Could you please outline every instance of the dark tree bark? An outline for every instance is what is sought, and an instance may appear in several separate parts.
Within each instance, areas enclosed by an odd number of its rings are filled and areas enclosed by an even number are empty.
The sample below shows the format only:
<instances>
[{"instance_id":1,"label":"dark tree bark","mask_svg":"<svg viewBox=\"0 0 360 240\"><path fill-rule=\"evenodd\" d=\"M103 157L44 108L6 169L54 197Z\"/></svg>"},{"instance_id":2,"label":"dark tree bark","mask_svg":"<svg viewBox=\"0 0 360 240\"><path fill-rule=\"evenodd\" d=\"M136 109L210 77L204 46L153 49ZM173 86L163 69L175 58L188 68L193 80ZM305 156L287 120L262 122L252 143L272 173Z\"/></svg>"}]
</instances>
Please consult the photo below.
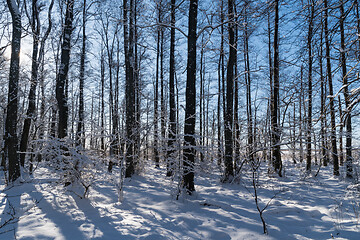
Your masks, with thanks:
<instances>
[{"instance_id":1,"label":"dark tree bark","mask_svg":"<svg viewBox=\"0 0 360 240\"><path fill-rule=\"evenodd\" d=\"M343 82L343 93L344 95L346 108L349 109L351 104L348 85L348 76L346 64L346 52L345 39L344 22L346 16L344 12L344 4L343 0L341 0L340 9L340 15L341 13L340 22L341 44L341 49L340 53L341 59L342 74ZM348 178L352 178L353 167L352 166L353 159L352 158L352 131L351 112L348 112L344 120L346 129L346 143L345 147L346 151L346 175Z\"/></svg>"},{"instance_id":2,"label":"dark tree bark","mask_svg":"<svg viewBox=\"0 0 360 240\"><path fill-rule=\"evenodd\" d=\"M237 52L238 44L238 15L236 5L234 4L235 27L234 32L234 48L236 49L235 53L234 62L235 66L234 67L234 118L234 138L233 136L234 142L234 170L237 175L240 170L240 166L237 165L240 161L240 141L241 143L240 134L239 109L239 83L240 79L238 75L238 56ZM247 21L246 10L248 6L246 5L245 6L244 12L245 20L245 28L247 28ZM244 3L248 4L248 2Z\"/></svg>"},{"instance_id":3,"label":"dark tree bark","mask_svg":"<svg viewBox=\"0 0 360 240\"><path fill-rule=\"evenodd\" d=\"M330 52L330 42L329 38L328 21L328 9L327 0L324 0L324 28L325 38L326 50L327 72L328 82L329 88L330 102L330 106L331 128L331 153L333 161L334 166L333 173L336 176L340 175L339 174L339 163L337 150L336 135L335 109L334 104L333 88L332 77L331 63Z\"/></svg>"},{"instance_id":4,"label":"dark tree bark","mask_svg":"<svg viewBox=\"0 0 360 240\"><path fill-rule=\"evenodd\" d=\"M135 129L134 129L136 125L135 121L136 117L135 108L135 92L134 69L134 13L134 1L130 0L129 7L127 3L127 0L123 0L123 9L124 39L125 65L126 73L126 84L125 88L126 102L126 137L127 141L126 146L126 166L125 177L131 177L135 172L135 158L133 154L134 153L135 137ZM130 10L129 19L128 16L128 10Z\"/></svg>"},{"instance_id":5,"label":"dark tree bark","mask_svg":"<svg viewBox=\"0 0 360 240\"><path fill-rule=\"evenodd\" d=\"M311 161L312 155L311 157L312 148L311 144L312 140L312 90L312 67L313 63L312 42L313 33L314 9L314 4L315 4L313 0L309 0L311 1L308 1L309 7L308 5L309 11L309 16L308 35L307 39L308 57L308 103L307 124L307 142L306 146L307 150L306 161L306 170L309 171L311 170Z\"/></svg>"},{"instance_id":6,"label":"dark tree bark","mask_svg":"<svg viewBox=\"0 0 360 240\"><path fill-rule=\"evenodd\" d=\"M196 151L195 148L196 147L195 138L194 133L195 135L196 109L196 56L197 24L197 20L198 0L190 0L189 16L188 27L188 45L187 68L186 96L185 118L184 131L183 169L183 178L184 186L190 195L195 191L194 180L194 167Z\"/></svg>"},{"instance_id":7,"label":"dark tree bark","mask_svg":"<svg viewBox=\"0 0 360 240\"><path fill-rule=\"evenodd\" d=\"M80 59L80 67L79 88L79 106L78 113L79 117L77 126L76 141L79 146L85 147L84 121L84 90L85 68L86 46L86 20L87 16L86 7L86 0L83 0L82 25L82 43Z\"/></svg>"},{"instance_id":8,"label":"dark tree bark","mask_svg":"<svg viewBox=\"0 0 360 240\"><path fill-rule=\"evenodd\" d=\"M175 0L171 0L171 25L172 27L170 31L170 59L169 86L169 132L168 136L169 140L168 139L167 166L167 176L171 176L173 175L175 156L173 156L174 150L174 144L176 140L177 129L176 122L176 114L175 91L175 27L175 6L176 2Z\"/></svg>"},{"instance_id":9,"label":"dark tree bark","mask_svg":"<svg viewBox=\"0 0 360 240\"><path fill-rule=\"evenodd\" d=\"M248 127L247 125L248 131L247 135L248 149L248 157L250 161L254 161L253 150L254 139L253 128L253 117L252 110L251 89L251 81L250 68L249 47L249 37L248 24L247 9L249 4L246 0L245 4L244 17L245 24L244 29L244 53L245 75L246 90L247 112L247 121Z\"/></svg>"},{"instance_id":10,"label":"dark tree bark","mask_svg":"<svg viewBox=\"0 0 360 240\"><path fill-rule=\"evenodd\" d=\"M104 96L105 84L105 62L103 48L101 51L100 66L100 70L101 88L101 115L100 119L101 129L100 146L101 150L105 152L106 148L105 147L105 103L104 99L105 95Z\"/></svg>"},{"instance_id":11,"label":"dark tree bark","mask_svg":"<svg viewBox=\"0 0 360 240\"><path fill-rule=\"evenodd\" d=\"M326 105L326 86L325 79L323 73L323 23L321 26L320 42L319 53L319 67L321 95L321 128L320 132L321 136L321 160L323 165L327 167L328 161L328 157L327 159L328 154L327 152L326 121L326 117L327 113L325 103Z\"/></svg>"},{"instance_id":12,"label":"dark tree bark","mask_svg":"<svg viewBox=\"0 0 360 240\"><path fill-rule=\"evenodd\" d=\"M271 115L271 131L272 147L271 145L272 153L272 162L275 170L280 177L282 176L282 166L280 146L280 138L281 132L278 121L278 114L279 108L278 104L279 100L279 41L278 43L279 38L278 34L279 16L279 11L278 9L279 1L275 0L274 6L275 8L275 13L274 36L274 40L273 44L274 48L274 58L273 81L273 91Z\"/></svg>"},{"instance_id":13,"label":"dark tree bark","mask_svg":"<svg viewBox=\"0 0 360 240\"><path fill-rule=\"evenodd\" d=\"M221 34L221 41L219 58L218 67L218 105L217 111L218 115L217 114L218 132L218 163L219 167L222 164L223 160L223 145L222 130L221 125L222 127L221 118L221 106L222 104L222 109L223 119L225 119L225 103L224 98L225 100L224 85L225 80L224 59L224 25L223 27L224 20L224 16L223 11L224 7L223 4L223 0L221 0L220 10Z\"/></svg>"},{"instance_id":14,"label":"dark tree bark","mask_svg":"<svg viewBox=\"0 0 360 240\"><path fill-rule=\"evenodd\" d=\"M19 69L20 56L21 38L21 14L18 7L15 2L11 0L7 0L7 4L12 18L12 29L11 52L10 71L9 75L8 96L7 110L6 114L5 131L5 160L7 157L9 166L8 171L8 177L10 182L14 181L20 177L20 163L17 152L18 148L17 128L18 102L18 95Z\"/></svg>"},{"instance_id":15,"label":"dark tree bark","mask_svg":"<svg viewBox=\"0 0 360 240\"><path fill-rule=\"evenodd\" d=\"M338 151L339 158L339 162L340 166L343 166L344 161L343 140L343 128L344 128L343 124L340 124L339 129L339 153ZM343 117L342 107L341 98L339 94L338 96L338 104L340 119L342 115Z\"/></svg>"},{"instance_id":16,"label":"dark tree bark","mask_svg":"<svg viewBox=\"0 0 360 240\"><path fill-rule=\"evenodd\" d=\"M69 69L70 58L71 40L71 36L73 29L72 25L73 21L74 0L67 0L66 5L66 11L64 27L63 34L63 40L61 48L61 55L59 71L57 76L56 83L56 97L58 105L58 111L59 115L58 120L58 138L64 138L67 136L68 122L68 115L67 92L67 77Z\"/></svg>"},{"instance_id":17,"label":"dark tree bark","mask_svg":"<svg viewBox=\"0 0 360 240\"><path fill-rule=\"evenodd\" d=\"M234 77L235 55L236 53L234 32L235 34L234 9L234 0L228 0L228 14L229 22L228 26L229 36L229 57L227 65L226 88L226 105L225 126L225 130L224 134L225 138L225 168L224 181L227 182L232 180L234 174L233 169L233 109L233 105L234 95L233 97Z\"/></svg>"},{"instance_id":18,"label":"dark tree bark","mask_svg":"<svg viewBox=\"0 0 360 240\"><path fill-rule=\"evenodd\" d=\"M158 94L159 82L160 60L160 50L161 34L160 25L157 30L157 41L156 70L154 94L154 158L156 166L156 168L160 168L159 145L159 139L158 120L158 114L159 116L158 109L158 102L159 98ZM158 20L161 25L162 18L161 20L161 9L160 2L157 7L158 13Z\"/></svg>"}]
</instances>

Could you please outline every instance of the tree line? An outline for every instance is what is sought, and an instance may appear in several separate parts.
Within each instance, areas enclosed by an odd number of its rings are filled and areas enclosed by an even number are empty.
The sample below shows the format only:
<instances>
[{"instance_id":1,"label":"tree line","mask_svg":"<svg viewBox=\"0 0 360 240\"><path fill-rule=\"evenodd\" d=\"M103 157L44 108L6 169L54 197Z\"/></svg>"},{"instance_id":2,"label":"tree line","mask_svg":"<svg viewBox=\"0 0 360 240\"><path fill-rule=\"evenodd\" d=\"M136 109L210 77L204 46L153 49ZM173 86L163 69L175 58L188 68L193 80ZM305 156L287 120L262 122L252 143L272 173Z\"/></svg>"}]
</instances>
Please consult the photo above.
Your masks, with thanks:
<instances>
[{"instance_id":1,"label":"tree line","mask_svg":"<svg viewBox=\"0 0 360 240\"><path fill-rule=\"evenodd\" d=\"M269 173L282 177L284 173L284 161L305 162L305 169L309 174L315 166L332 164L335 177L341 174L340 166L344 165L347 178L353 178L353 165L355 154L353 117L357 116L360 48L360 20L358 0L286 1L219 0L215 1L117 0L108 1L90 0L19 0L3 0L0 15L2 30L0 34L0 74L3 85L0 89L3 112L0 117L2 148L1 166L7 173L7 180L14 183L24 170L32 173L34 163L44 161L41 150L45 143L55 140L69 142L61 148L66 152L71 146L80 151L90 151L102 156L107 156L106 167L112 173L114 166L123 166L124 177L129 177L138 172L145 161L152 160L155 167L165 166L167 177L180 176L182 186L189 195L196 190L194 178L198 165L215 165L222 173L222 182L232 182L238 177L243 166L258 161L267 161Z\"/></svg>"}]
</instances>

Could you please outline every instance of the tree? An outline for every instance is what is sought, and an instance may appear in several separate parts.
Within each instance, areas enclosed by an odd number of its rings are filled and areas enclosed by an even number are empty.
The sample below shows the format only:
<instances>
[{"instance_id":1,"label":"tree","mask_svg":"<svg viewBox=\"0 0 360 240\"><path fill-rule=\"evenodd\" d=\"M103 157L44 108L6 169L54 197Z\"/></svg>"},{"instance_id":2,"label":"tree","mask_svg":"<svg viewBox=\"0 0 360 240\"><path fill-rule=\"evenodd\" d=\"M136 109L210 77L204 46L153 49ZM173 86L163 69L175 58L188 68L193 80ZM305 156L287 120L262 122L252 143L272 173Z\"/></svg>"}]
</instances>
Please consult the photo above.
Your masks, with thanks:
<instances>
[{"instance_id":1,"label":"tree","mask_svg":"<svg viewBox=\"0 0 360 240\"><path fill-rule=\"evenodd\" d=\"M126 106L126 168L125 177L130 177L134 174L135 170L135 159L133 154L134 152L135 138L135 129L134 129L136 125L135 121L136 117L135 108L135 92L134 69L134 29L134 1L130 0L129 6L127 0L123 0L123 13L124 35L125 70L126 80L125 84ZM129 18L128 15L128 11L130 11Z\"/></svg>"},{"instance_id":2,"label":"tree","mask_svg":"<svg viewBox=\"0 0 360 240\"><path fill-rule=\"evenodd\" d=\"M172 176L174 168L174 156L172 156L174 152L174 144L176 140L177 129L176 122L176 114L175 91L175 6L176 2L175 0L171 0L171 19L170 42L170 56L169 63L170 67L169 76L169 130L168 138L169 138L168 142L167 163L168 164L167 169L167 176Z\"/></svg>"},{"instance_id":3,"label":"tree","mask_svg":"<svg viewBox=\"0 0 360 240\"><path fill-rule=\"evenodd\" d=\"M274 169L281 178L282 175L282 170L280 138L281 132L278 121L278 114L279 108L278 104L279 100L279 40L279 35L278 37L279 27L279 1L275 0L274 4L275 12L274 36L273 47L274 45L274 56L273 79L271 109L271 131L272 147L271 145L272 153L272 162Z\"/></svg>"},{"instance_id":4,"label":"tree","mask_svg":"<svg viewBox=\"0 0 360 240\"><path fill-rule=\"evenodd\" d=\"M71 40L71 36L73 29L72 25L73 21L74 0L67 0L66 5L65 21L64 26L63 35L63 39L61 47L61 55L59 71L57 75L56 84L56 97L58 105L58 110L59 114L58 121L58 138L64 138L67 136L68 122L68 115L67 92L66 79L68 74L69 68L70 58Z\"/></svg>"},{"instance_id":5,"label":"tree","mask_svg":"<svg viewBox=\"0 0 360 240\"><path fill-rule=\"evenodd\" d=\"M306 170L309 171L311 170L311 155L312 149L311 145L312 139L311 141L312 133L312 78L313 56L312 48L313 30L313 26L315 10L314 9L314 4L315 4L313 0L309 0L308 3L309 12L308 29L307 43L308 55L308 103L307 124L307 142L306 146L307 150L306 161Z\"/></svg>"},{"instance_id":6,"label":"tree","mask_svg":"<svg viewBox=\"0 0 360 240\"><path fill-rule=\"evenodd\" d=\"M8 7L11 14L12 22L11 58L9 78L8 93L8 99L6 116L5 129L5 156L8 160L9 167L8 172L9 181L12 182L20 177L20 163L17 152L18 148L17 127L18 108L19 74L20 69L19 68L20 57L21 37L22 26L21 23L21 15L19 7L15 1L11 0L7 0Z\"/></svg>"},{"instance_id":7,"label":"tree","mask_svg":"<svg viewBox=\"0 0 360 240\"><path fill-rule=\"evenodd\" d=\"M196 147L195 138L194 133L195 135L196 109L196 51L197 29L197 20L198 0L190 0L189 14L188 29L188 43L187 66L186 96L185 118L184 129L184 135L183 172L183 178L184 186L190 195L195 191L194 180L194 167L196 151L195 148Z\"/></svg>"},{"instance_id":8,"label":"tree","mask_svg":"<svg viewBox=\"0 0 360 240\"><path fill-rule=\"evenodd\" d=\"M86 0L83 1L82 22L82 42L80 60L80 67L79 88L79 98L78 121L77 128L76 141L79 146L85 146L84 129L84 90L85 68L86 46L86 20L87 16L86 5Z\"/></svg>"},{"instance_id":9,"label":"tree","mask_svg":"<svg viewBox=\"0 0 360 240\"><path fill-rule=\"evenodd\" d=\"M331 66L330 49L329 31L328 26L328 9L327 0L324 0L324 35L325 33L326 57L327 75L329 88L330 102L330 106L331 128L331 144L332 148L331 149L331 154L333 161L334 167L333 174L337 176L339 175L339 163L337 151L336 134L336 129L335 114L333 89L332 74Z\"/></svg>"},{"instance_id":10,"label":"tree","mask_svg":"<svg viewBox=\"0 0 360 240\"><path fill-rule=\"evenodd\" d=\"M229 37L229 57L227 65L226 86L226 104L225 127L225 134L224 132L225 140L225 169L224 182L231 181L234 174L233 171L233 127L232 129L233 121L233 102L234 98L233 94L234 80L234 71L236 55L235 43L235 39L234 35L235 33L234 10L234 0L228 0L228 15L229 21L228 25Z\"/></svg>"},{"instance_id":11,"label":"tree","mask_svg":"<svg viewBox=\"0 0 360 240\"><path fill-rule=\"evenodd\" d=\"M33 45L31 63L32 61L31 73L31 77L30 88L28 98L28 106L25 119L24 121L20 144L20 163L24 168L25 158L25 153L27 150L29 135L32 122L35 117L36 105L36 90L38 83L38 73L39 65L44 57L45 47L45 43L51 31L52 27L51 13L54 2L54 0L52 0L49 7L48 14L49 23L44 35L42 39L40 39L40 18L39 16L40 12L40 8L38 0L32 0L32 14L31 19L28 13L32 31L33 39ZM40 50L39 47L39 42L40 44Z\"/></svg>"},{"instance_id":12,"label":"tree","mask_svg":"<svg viewBox=\"0 0 360 240\"><path fill-rule=\"evenodd\" d=\"M349 94L348 83L348 74L346 64L346 53L345 38L344 23L346 16L344 10L344 1L342 0L340 2L340 25L341 43L340 52L342 72L343 88L343 93L344 95L346 108L349 109L351 102ZM352 178L352 132L351 113L349 112L345 118L346 134L346 175L348 178Z\"/></svg>"}]
</instances>

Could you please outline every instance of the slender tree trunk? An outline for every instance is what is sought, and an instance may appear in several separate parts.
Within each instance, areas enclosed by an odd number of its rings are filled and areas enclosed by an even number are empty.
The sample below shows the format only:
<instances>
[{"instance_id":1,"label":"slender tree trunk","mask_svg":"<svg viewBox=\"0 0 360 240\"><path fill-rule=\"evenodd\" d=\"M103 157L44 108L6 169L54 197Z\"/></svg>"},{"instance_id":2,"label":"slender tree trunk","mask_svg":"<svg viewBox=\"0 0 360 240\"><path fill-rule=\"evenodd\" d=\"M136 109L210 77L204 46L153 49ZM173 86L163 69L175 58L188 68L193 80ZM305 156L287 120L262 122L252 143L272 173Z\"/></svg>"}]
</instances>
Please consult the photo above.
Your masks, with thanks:
<instances>
[{"instance_id":1,"label":"slender tree trunk","mask_svg":"<svg viewBox=\"0 0 360 240\"><path fill-rule=\"evenodd\" d=\"M278 104L279 100L279 46L278 39L279 39L278 35L279 13L278 9L279 1L275 0L275 14L274 37L274 59L273 82L274 80L273 87L273 98L271 115L272 147L272 151L273 165L275 170L281 178L282 174L282 165L280 147L280 138L281 132L278 121L278 114L279 108Z\"/></svg>"},{"instance_id":2,"label":"slender tree trunk","mask_svg":"<svg viewBox=\"0 0 360 240\"><path fill-rule=\"evenodd\" d=\"M19 73L20 71L19 66L20 58L21 36L21 14L18 7L15 2L11 0L7 0L7 4L12 18L12 29L11 52L10 71L9 75L8 96L7 110L6 114L5 131L5 159L8 159L9 168L8 169L8 173L9 181L12 182L20 177L20 163L17 152L18 148L17 130L18 104Z\"/></svg>"},{"instance_id":3,"label":"slender tree trunk","mask_svg":"<svg viewBox=\"0 0 360 240\"><path fill-rule=\"evenodd\" d=\"M269 72L270 92L270 100L268 104L267 116L271 115L270 116L270 123L271 121L272 108L273 96L273 68L272 53L271 44L272 46L271 37L271 28L270 15L270 11L268 11L268 17L267 15L268 25L268 52L269 68ZM271 150L267 156L270 155L270 161L269 165L273 165L272 150L271 146L270 148ZM271 130L271 123L269 124L270 126L270 142L271 140L272 133ZM270 114L268 114L269 112L270 109Z\"/></svg>"},{"instance_id":4,"label":"slender tree trunk","mask_svg":"<svg viewBox=\"0 0 360 240\"><path fill-rule=\"evenodd\" d=\"M235 3L234 6L235 21L234 38L234 45L235 51L234 64L235 64L234 69L234 85L235 83L234 90L234 131L235 129L234 136L234 166L235 174L237 174L240 170L238 166L238 162L240 161L240 133L239 112L239 87L238 66L238 57L237 53L238 43L238 24L237 9ZM246 25L247 23L247 18L246 20ZM245 15L246 17L246 12Z\"/></svg>"},{"instance_id":5,"label":"slender tree trunk","mask_svg":"<svg viewBox=\"0 0 360 240\"><path fill-rule=\"evenodd\" d=\"M204 160L204 156L203 151L204 147L203 136L204 136L203 129L204 124L203 113L205 111L203 107L204 97L204 73L203 69L204 53L204 37L202 37L201 45L200 58L200 69L199 73L200 83L200 88L199 107L200 112L199 115L199 119L200 141L199 145L200 151L200 161L203 162Z\"/></svg>"},{"instance_id":6,"label":"slender tree trunk","mask_svg":"<svg viewBox=\"0 0 360 240\"><path fill-rule=\"evenodd\" d=\"M72 24L73 20L73 16L74 0L68 0L66 6L66 12L64 29L63 34L63 40L61 48L61 57L59 71L57 76L56 87L56 97L58 105L58 111L59 115L58 120L58 138L64 138L67 136L68 122L68 116L67 89L67 77L69 69L70 59L71 40L71 36L73 29Z\"/></svg>"},{"instance_id":7,"label":"slender tree trunk","mask_svg":"<svg viewBox=\"0 0 360 240\"><path fill-rule=\"evenodd\" d=\"M177 131L176 122L176 114L175 91L175 27L175 6L176 0L171 0L171 25L172 27L170 31L170 57L169 88L169 121L170 127L169 125L168 144L167 161L168 165L167 170L167 176L171 176L173 175L175 159L174 152L175 152L174 145L176 138Z\"/></svg>"},{"instance_id":8,"label":"slender tree trunk","mask_svg":"<svg viewBox=\"0 0 360 240\"><path fill-rule=\"evenodd\" d=\"M324 17L324 29L325 37L326 51L327 69L327 73L329 88L330 102L330 106L331 128L331 153L333 161L334 166L333 173L336 176L340 175L339 174L339 163L337 150L336 135L335 109L334 106L333 86L332 79L331 63L330 52L330 42L329 38L328 21L328 11L327 0L324 0L324 12L325 10Z\"/></svg>"},{"instance_id":9,"label":"slender tree trunk","mask_svg":"<svg viewBox=\"0 0 360 240\"><path fill-rule=\"evenodd\" d=\"M194 190L195 192L194 179L194 167L196 151L195 148L196 147L195 138L196 108L196 56L197 24L197 20L198 0L190 0L189 16L188 27L188 45L187 68L186 96L185 118L184 129L184 139L183 162L183 178L184 186L190 196Z\"/></svg>"},{"instance_id":10,"label":"slender tree trunk","mask_svg":"<svg viewBox=\"0 0 360 240\"><path fill-rule=\"evenodd\" d=\"M308 1L310 14L309 18L308 35L307 41L308 55L308 100L307 133L307 142L306 149L307 147L306 164L306 170L309 171L311 170L311 161L312 155L311 157L312 148L311 144L312 140L312 69L313 61L312 44L314 13L314 4L315 4L313 0L309 0L311 1Z\"/></svg>"},{"instance_id":11,"label":"slender tree trunk","mask_svg":"<svg viewBox=\"0 0 360 240\"><path fill-rule=\"evenodd\" d=\"M348 86L348 76L346 64L346 53L345 38L344 23L346 15L345 16L344 9L344 4L343 0L341 0L340 10L341 14L340 22L341 42L341 50L340 54L341 58L342 73L343 83L344 89L343 87L343 92L345 100L346 109L348 110L350 107L351 103ZM353 167L352 166L353 159L352 158L352 129L351 116L351 112L348 112L345 119L344 118L346 130L346 147L345 145L346 151L346 175L348 178L352 178Z\"/></svg>"},{"instance_id":12,"label":"slender tree trunk","mask_svg":"<svg viewBox=\"0 0 360 240\"><path fill-rule=\"evenodd\" d=\"M219 166L221 166L223 159L223 143L221 127L222 123L221 122L221 104L223 104L223 109L222 113L223 115L223 119L225 119L224 90L224 37L224 27L225 26L221 25L221 41L219 58L218 67L218 92L219 90L218 97L218 106L217 110L218 114L217 116L218 130L218 162L217 162ZM223 0L221 0L220 13L221 23L225 22L224 21L223 6Z\"/></svg>"},{"instance_id":13,"label":"slender tree trunk","mask_svg":"<svg viewBox=\"0 0 360 240\"><path fill-rule=\"evenodd\" d=\"M82 43L80 59L80 68L79 89L79 101L78 118L79 116L77 127L76 141L79 146L85 147L85 143L84 124L84 90L85 68L86 46L86 0L83 0L83 6L82 33Z\"/></svg>"},{"instance_id":14,"label":"slender tree trunk","mask_svg":"<svg viewBox=\"0 0 360 240\"><path fill-rule=\"evenodd\" d=\"M164 89L165 85L164 80L164 30L162 26L160 29L160 116L161 136L161 154L163 157L164 149L164 145L166 136L166 120L165 115L166 111L165 106L165 100ZM158 17L162 20L159 21L162 21L163 15L162 10L161 12L161 16Z\"/></svg>"},{"instance_id":15,"label":"slender tree trunk","mask_svg":"<svg viewBox=\"0 0 360 240\"><path fill-rule=\"evenodd\" d=\"M40 32L40 28L39 9L38 5L37 0L32 0L32 17L31 26L33 38L32 60L31 75L30 88L28 98L28 106L22 132L20 144L20 162L22 167L24 167L25 159L27 148L32 119L35 117L35 113L36 103L35 105L36 97L36 89L38 81L38 55Z\"/></svg>"},{"instance_id":16,"label":"slender tree trunk","mask_svg":"<svg viewBox=\"0 0 360 240\"><path fill-rule=\"evenodd\" d=\"M232 180L234 174L233 169L233 109L233 105L234 95L233 97L234 77L235 55L236 54L234 32L235 28L234 15L233 8L234 10L234 4L233 0L228 0L228 14L229 22L228 26L229 36L229 57L227 65L226 98L226 104L225 127L225 134L224 132L225 140L225 170L224 181L226 182Z\"/></svg>"},{"instance_id":17,"label":"slender tree trunk","mask_svg":"<svg viewBox=\"0 0 360 240\"><path fill-rule=\"evenodd\" d=\"M339 157L339 161L341 166L343 166L344 161L343 146L343 124L340 124L339 129L339 154L338 152ZM339 113L341 119L343 115L342 108L341 99L340 95L338 95Z\"/></svg>"},{"instance_id":18,"label":"slender tree trunk","mask_svg":"<svg viewBox=\"0 0 360 240\"><path fill-rule=\"evenodd\" d=\"M130 8L129 22L127 14L128 10L127 0L123 0L124 12L124 47L125 57L126 79L126 136L127 140L126 147L126 168L125 177L131 177L135 172L135 159L133 153L134 153L135 135L135 121L136 117L135 108L135 94L134 71L134 15L134 1L130 0Z\"/></svg>"},{"instance_id":19,"label":"slender tree trunk","mask_svg":"<svg viewBox=\"0 0 360 240\"><path fill-rule=\"evenodd\" d=\"M253 118L252 109L251 88L251 80L250 69L249 48L248 46L249 42L248 23L246 10L248 7L248 2L246 1L244 16L245 20L244 33L244 56L245 72L246 92L247 108L247 112L248 134L247 138L248 146L248 156L250 161L254 161L253 150L254 139L253 132Z\"/></svg>"},{"instance_id":20,"label":"slender tree trunk","mask_svg":"<svg viewBox=\"0 0 360 240\"><path fill-rule=\"evenodd\" d=\"M101 50L100 69L101 88L101 115L100 119L101 125L100 147L103 152L105 152L105 109L105 96L104 92L105 88L105 62L103 49Z\"/></svg>"},{"instance_id":21,"label":"slender tree trunk","mask_svg":"<svg viewBox=\"0 0 360 240\"><path fill-rule=\"evenodd\" d=\"M49 6L48 15L48 27L41 41L40 40L40 27L39 8L37 0L33 0L32 5L32 12L33 16L31 24L33 37L32 67L31 74L31 83L28 98L28 107L23 127L20 144L20 162L22 166L24 166L25 158L27 149L30 130L32 121L35 117L36 105L35 107L36 95L36 91L37 85L39 81L38 72L39 64L43 62L45 51L45 43L51 31L52 27L52 22L51 13L54 2L54 0L52 0ZM30 163L30 172L32 172L32 163ZM42 130L39 130L39 135L43 135ZM45 103L41 102L42 106ZM40 51L39 48L39 42L40 44Z\"/></svg>"},{"instance_id":22,"label":"slender tree trunk","mask_svg":"<svg viewBox=\"0 0 360 240\"><path fill-rule=\"evenodd\" d=\"M326 88L325 79L323 73L323 23L321 26L320 44L319 51L319 64L321 91L321 128L320 132L321 136L321 161L324 166L327 166L328 162L327 153L327 146L326 141L327 143L326 130L326 117L327 113L325 103L326 105L326 99L325 86ZM323 17L322 14L321 17Z\"/></svg>"}]
</instances>

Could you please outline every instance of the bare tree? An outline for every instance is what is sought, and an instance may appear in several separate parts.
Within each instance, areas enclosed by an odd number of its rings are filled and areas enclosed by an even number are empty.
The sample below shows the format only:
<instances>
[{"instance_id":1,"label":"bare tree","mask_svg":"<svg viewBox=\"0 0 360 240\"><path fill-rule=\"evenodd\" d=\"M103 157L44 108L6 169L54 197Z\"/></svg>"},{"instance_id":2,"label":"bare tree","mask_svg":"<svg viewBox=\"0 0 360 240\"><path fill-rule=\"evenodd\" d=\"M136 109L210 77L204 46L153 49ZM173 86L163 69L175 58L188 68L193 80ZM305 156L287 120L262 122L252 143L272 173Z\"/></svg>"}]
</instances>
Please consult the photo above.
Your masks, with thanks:
<instances>
[{"instance_id":1,"label":"bare tree","mask_svg":"<svg viewBox=\"0 0 360 240\"><path fill-rule=\"evenodd\" d=\"M187 193L191 195L195 191L194 178L194 167L196 151L195 148L196 147L195 138L196 108L196 51L197 29L197 20L198 0L190 0L189 14L188 33L188 45L187 68L186 95L185 119L184 128L184 135L183 172L183 184L187 191Z\"/></svg>"},{"instance_id":2,"label":"bare tree","mask_svg":"<svg viewBox=\"0 0 360 240\"><path fill-rule=\"evenodd\" d=\"M280 139L281 131L279 124L278 116L279 108L278 104L279 102L279 35L279 1L275 0L274 5L275 11L274 34L274 39L273 43L274 49L274 57L273 80L273 85L271 109L271 131L272 147L271 145L272 151L272 162L275 170L280 177L282 176L282 168Z\"/></svg>"},{"instance_id":3,"label":"bare tree","mask_svg":"<svg viewBox=\"0 0 360 240\"><path fill-rule=\"evenodd\" d=\"M329 88L330 102L330 106L331 128L331 147L332 145L331 151L334 167L333 174L337 176L339 175L339 163L337 150L336 135L336 131L335 112L333 91L332 72L331 68L330 47L329 31L328 26L328 4L327 6L328 1L324 0L324 28L326 49L327 73L328 82Z\"/></svg>"},{"instance_id":4,"label":"bare tree","mask_svg":"<svg viewBox=\"0 0 360 240\"><path fill-rule=\"evenodd\" d=\"M58 137L63 138L67 136L68 124L68 111L67 94L67 90L66 81L69 69L70 58L71 40L71 36L73 29L72 22L73 24L73 18L74 0L67 0L66 5L65 21L64 25L62 46L61 47L61 55L59 71L57 75L56 84L56 100L57 98L59 116L58 121Z\"/></svg>"},{"instance_id":5,"label":"bare tree","mask_svg":"<svg viewBox=\"0 0 360 240\"><path fill-rule=\"evenodd\" d=\"M5 160L7 157L9 166L8 173L9 181L12 182L20 177L20 163L17 152L18 148L17 127L18 107L19 75L20 50L21 44L21 33L22 29L21 20L21 15L19 7L15 1L11 0L7 0L7 4L12 18L12 29L11 52L11 57L9 78L8 93L8 100L6 116L5 129Z\"/></svg>"},{"instance_id":6,"label":"bare tree","mask_svg":"<svg viewBox=\"0 0 360 240\"><path fill-rule=\"evenodd\" d=\"M234 10L234 0L228 0L228 15L229 21L228 25L229 37L229 57L227 65L226 88L226 104L225 127L225 134L224 132L225 140L225 167L224 182L231 181L234 174L233 169L233 128L232 130L233 122L233 102L234 98L233 94L234 80L235 54L236 56L235 41L235 33Z\"/></svg>"}]
</instances>

